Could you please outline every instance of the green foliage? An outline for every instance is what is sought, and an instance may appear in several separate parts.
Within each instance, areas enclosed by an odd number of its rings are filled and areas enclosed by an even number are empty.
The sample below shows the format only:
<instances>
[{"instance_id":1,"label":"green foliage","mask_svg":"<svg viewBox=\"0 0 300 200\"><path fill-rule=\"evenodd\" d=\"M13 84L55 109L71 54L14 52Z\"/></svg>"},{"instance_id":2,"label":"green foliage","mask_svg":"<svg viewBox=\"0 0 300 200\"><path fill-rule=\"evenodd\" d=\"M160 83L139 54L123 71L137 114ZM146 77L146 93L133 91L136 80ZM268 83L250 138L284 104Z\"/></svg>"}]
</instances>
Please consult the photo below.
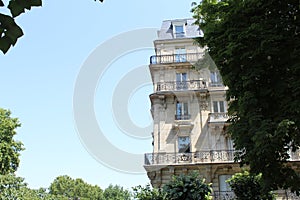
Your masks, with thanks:
<instances>
[{"instance_id":1,"label":"green foliage","mask_svg":"<svg viewBox=\"0 0 300 200\"><path fill-rule=\"evenodd\" d=\"M86 183L81 179L73 179L70 177L66 175L62 176L60 176L55 179L51 184L49 188L49 194L56 196L60 196L60 198L72 199L76 199L80 198L82 200L102 200L103 198L103 192L101 188L100 187L91 185Z\"/></svg>"},{"instance_id":2,"label":"green foliage","mask_svg":"<svg viewBox=\"0 0 300 200\"><path fill-rule=\"evenodd\" d=\"M182 174L178 176L173 176L171 181L165 185L163 189L166 194L166 198L170 200L207 200L211 199L210 194L212 191L210 184L206 184L204 180L200 180L198 176L198 173L192 173L188 175L186 175Z\"/></svg>"},{"instance_id":3,"label":"green foliage","mask_svg":"<svg viewBox=\"0 0 300 200\"><path fill-rule=\"evenodd\" d=\"M20 151L23 150L23 145L20 141L15 141L13 137L17 134L15 130L16 128L21 126L17 118L11 118L11 111L0 108L0 175L4 175L12 173L16 171L19 165L20 159L19 161Z\"/></svg>"},{"instance_id":4,"label":"green foliage","mask_svg":"<svg viewBox=\"0 0 300 200\"><path fill-rule=\"evenodd\" d=\"M261 180L261 174L259 175L250 175L248 171L244 171L243 173L238 173L233 176L228 181L231 188L234 192L236 196L236 200L274 200L275 196L270 192L265 193L263 190Z\"/></svg>"},{"instance_id":5,"label":"green foliage","mask_svg":"<svg viewBox=\"0 0 300 200\"><path fill-rule=\"evenodd\" d=\"M0 175L0 199L2 200L19 199L20 195L21 197L22 192L21 192L24 187L26 187L26 185L23 178L17 177L13 174L7 174L5 175Z\"/></svg>"},{"instance_id":6,"label":"green foliage","mask_svg":"<svg viewBox=\"0 0 300 200\"><path fill-rule=\"evenodd\" d=\"M0 200L69 200L68 198L58 195L52 195L46 192L46 190L42 188L35 190L28 188L26 183L24 182L24 178L18 177L17 177L13 174L9 174L5 175L0 175Z\"/></svg>"},{"instance_id":7,"label":"green foliage","mask_svg":"<svg viewBox=\"0 0 300 200\"><path fill-rule=\"evenodd\" d=\"M0 13L0 49L4 54L8 51L10 47L15 45L18 39L22 36L23 36L23 32L21 28L15 23L15 18L21 14L25 12L25 10L30 10L32 7L37 6L41 6L43 1L39 0L10 0L6 8L10 11L11 15L8 15ZM5 6L2 0L0 0L0 7L4 7Z\"/></svg>"},{"instance_id":8,"label":"green foliage","mask_svg":"<svg viewBox=\"0 0 300 200\"><path fill-rule=\"evenodd\" d=\"M300 190L300 176L286 163L290 157L288 150L296 151L300 146L300 120L299 116L300 111L300 27L299 0L203 0L199 5L195 5L192 10L197 22L204 32L204 39L198 39L199 44L208 46L208 51L218 67L222 76L223 81L229 88L227 95L228 100L231 99L229 111L231 125L227 128L235 143L235 148L241 152L236 155L236 160L250 166L250 172L254 174L262 173L263 188L266 192L281 188L285 189L289 188L299 194Z\"/></svg>"},{"instance_id":9,"label":"green foliage","mask_svg":"<svg viewBox=\"0 0 300 200\"><path fill-rule=\"evenodd\" d=\"M200 71L202 69L206 68L210 70L210 71L214 71L217 70L217 67L213 60L209 54L209 53L206 49L203 56L203 58L198 60L193 66L194 69Z\"/></svg>"},{"instance_id":10,"label":"green foliage","mask_svg":"<svg viewBox=\"0 0 300 200\"><path fill-rule=\"evenodd\" d=\"M130 200L131 198L131 193L127 190L122 187L117 185L113 186L114 185L108 185L110 186L106 188L103 193L104 200Z\"/></svg>"},{"instance_id":11,"label":"green foliage","mask_svg":"<svg viewBox=\"0 0 300 200\"><path fill-rule=\"evenodd\" d=\"M151 188L149 184L148 183L145 187L139 186L133 188L134 194L134 198L138 200L166 200L165 194L163 190L160 190L155 188Z\"/></svg>"}]
</instances>

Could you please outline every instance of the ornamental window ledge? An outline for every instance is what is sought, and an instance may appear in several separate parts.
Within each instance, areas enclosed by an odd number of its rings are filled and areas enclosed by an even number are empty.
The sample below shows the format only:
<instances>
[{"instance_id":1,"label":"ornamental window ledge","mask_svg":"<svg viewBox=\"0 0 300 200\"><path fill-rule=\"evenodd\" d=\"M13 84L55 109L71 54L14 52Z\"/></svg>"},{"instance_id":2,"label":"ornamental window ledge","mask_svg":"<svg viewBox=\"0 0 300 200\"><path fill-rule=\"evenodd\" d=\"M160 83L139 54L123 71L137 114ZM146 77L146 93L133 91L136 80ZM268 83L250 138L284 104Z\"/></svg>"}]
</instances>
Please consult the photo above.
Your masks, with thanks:
<instances>
[{"instance_id":1,"label":"ornamental window ledge","mask_svg":"<svg viewBox=\"0 0 300 200\"><path fill-rule=\"evenodd\" d=\"M183 129L188 128L193 128L194 124L189 120L175 120L173 126L173 128Z\"/></svg>"}]
</instances>

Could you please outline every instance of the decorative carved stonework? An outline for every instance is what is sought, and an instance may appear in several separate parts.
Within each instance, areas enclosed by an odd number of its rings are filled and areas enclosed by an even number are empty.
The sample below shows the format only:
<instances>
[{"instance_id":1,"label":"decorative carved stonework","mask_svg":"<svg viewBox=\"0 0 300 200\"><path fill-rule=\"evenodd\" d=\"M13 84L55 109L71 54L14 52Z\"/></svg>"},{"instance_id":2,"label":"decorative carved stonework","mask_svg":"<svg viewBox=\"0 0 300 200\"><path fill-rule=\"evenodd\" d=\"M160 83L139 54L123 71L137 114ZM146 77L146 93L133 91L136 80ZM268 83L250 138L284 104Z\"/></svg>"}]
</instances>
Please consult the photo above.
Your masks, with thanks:
<instances>
[{"instance_id":1,"label":"decorative carved stonework","mask_svg":"<svg viewBox=\"0 0 300 200\"><path fill-rule=\"evenodd\" d=\"M201 110L208 110L208 101L199 101L199 106Z\"/></svg>"},{"instance_id":2,"label":"decorative carved stonework","mask_svg":"<svg viewBox=\"0 0 300 200\"><path fill-rule=\"evenodd\" d=\"M150 179L153 180L156 176L156 172L154 171L150 172L147 173L147 174Z\"/></svg>"}]
</instances>

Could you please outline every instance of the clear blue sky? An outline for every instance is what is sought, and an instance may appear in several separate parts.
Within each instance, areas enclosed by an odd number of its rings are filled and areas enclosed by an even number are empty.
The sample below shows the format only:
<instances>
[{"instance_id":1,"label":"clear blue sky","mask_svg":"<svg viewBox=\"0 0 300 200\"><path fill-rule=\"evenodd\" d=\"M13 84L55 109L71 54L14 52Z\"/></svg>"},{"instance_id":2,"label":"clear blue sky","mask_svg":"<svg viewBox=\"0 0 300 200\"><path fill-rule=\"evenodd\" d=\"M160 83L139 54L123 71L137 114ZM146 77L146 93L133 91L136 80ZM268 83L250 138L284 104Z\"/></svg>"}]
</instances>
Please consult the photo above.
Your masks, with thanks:
<instances>
[{"instance_id":1,"label":"clear blue sky","mask_svg":"<svg viewBox=\"0 0 300 200\"><path fill-rule=\"evenodd\" d=\"M43 7L34 9L19 17L17 22L23 29L25 34L11 50L5 55L0 55L0 94L0 107L12 110L13 117L18 117L23 126L18 129L17 139L23 142L26 149L21 156L21 163L17 172L32 188L47 187L58 175L68 175L74 178L81 178L89 183L98 185L105 189L109 184L117 184L127 188L138 185L144 185L149 182L146 173L136 175L122 172L109 168L98 161L89 153L80 140L74 119L73 102L74 89L77 77L85 61L97 47L114 36L131 30L143 28L160 28L162 21L167 19L188 18L192 16L190 12L192 1L184 0L175 1L170 0L134 1L130 0L126 1L106 0L103 4L90 0L62 0L44 0ZM148 139L134 138L127 136L118 125L112 113L111 103L112 95L109 91L113 90L124 75L137 66L149 64L149 56L155 53L153 49L135 52L126 55L112 63L110 69L99 83L95 96L95 113L100 126L111 143L126 151L139 154L152 151L150 132L148 130ZM151 86L147 84L132 92L132 96L124 105L128 105L128 111L132 121L139 126L146 126L151 123L150 106L148 96L151 91ZM118 154L111 157L118 158Z\"/></svg>"}]
</instances>

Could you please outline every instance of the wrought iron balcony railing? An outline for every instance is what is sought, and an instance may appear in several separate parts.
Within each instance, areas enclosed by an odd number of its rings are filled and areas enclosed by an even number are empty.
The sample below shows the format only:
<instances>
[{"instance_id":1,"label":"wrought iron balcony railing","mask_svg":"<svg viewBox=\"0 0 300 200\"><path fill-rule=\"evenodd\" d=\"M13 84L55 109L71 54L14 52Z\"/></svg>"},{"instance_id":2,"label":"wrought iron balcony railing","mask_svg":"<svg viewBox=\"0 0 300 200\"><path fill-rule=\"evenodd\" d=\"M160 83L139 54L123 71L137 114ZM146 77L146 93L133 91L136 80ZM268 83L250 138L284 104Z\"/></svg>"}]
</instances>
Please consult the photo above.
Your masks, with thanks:
<instances>
[{"instance_id":1,"label":"wrought iron balcony railing","mask_svg":"<svg viewBox=\"0 0 300 200\"><path fill-rule=\"evenodd\" d=\"M234 156L235 150L213 150L209 151L201 151L189 153L149 153L145 154L145 165L157 165L172 164L176 164L197 163L220 163L234 162Z\"/></svg>"},{"instance_id":2,"label":"wrought iron balcony railing","mask_svg":"<svg viewBox=\"0 0 300 200\"><path fill-rule=\"evenodd\" d=\"M187 114L183 115L175 115L175 120L187 120L191 119L191 115Z\"/></svg>"},{"instance_id":3,"label":"wrought iron balcony railing","mask_svg":"<svg viewBox=\"0 0 300 200\"><path fill-rule=\"evenodd\" d=\"M204 57L204 53L186 53L184 54L178 54L160 55L154 55L150 57L150 64L161 64L176 63L191 62L195 62Z\"/></svg>"},{"instance_id":4,"label":"wrought iron balcony railing","mask_svg":"<svg viewBox=\"0 0 300 200\"><path fill-rule=\"evenodd\" d=\"M224 84L221 82L211 82L210 84L209 82L209 87L224 87Z\"/></svg>"},{"instance_id":5,"label":"wrought iron balcony railing","mask_svg":"<svg viewBox=\"0 0 300 200\"><path fill-rule=\"evenodd\" d=\"M159 82L157 84L156 91L178 91L195 90L205 90L207 89L207 85L205 81L201 80L192 80L188 81L177 81Z\"/></svg>"},{"instance_id":6,"label":"wrought iron balcony railing","mask_svg":"<svg viewBox=\"0 0 300 200\"><path fill-rule=\"evenodd\" d=\"M214 200L231 200L235 199L235 195L233 191L214 191L212 195Z\"/></svg>"}]
</instances>

